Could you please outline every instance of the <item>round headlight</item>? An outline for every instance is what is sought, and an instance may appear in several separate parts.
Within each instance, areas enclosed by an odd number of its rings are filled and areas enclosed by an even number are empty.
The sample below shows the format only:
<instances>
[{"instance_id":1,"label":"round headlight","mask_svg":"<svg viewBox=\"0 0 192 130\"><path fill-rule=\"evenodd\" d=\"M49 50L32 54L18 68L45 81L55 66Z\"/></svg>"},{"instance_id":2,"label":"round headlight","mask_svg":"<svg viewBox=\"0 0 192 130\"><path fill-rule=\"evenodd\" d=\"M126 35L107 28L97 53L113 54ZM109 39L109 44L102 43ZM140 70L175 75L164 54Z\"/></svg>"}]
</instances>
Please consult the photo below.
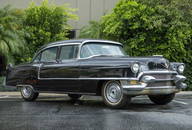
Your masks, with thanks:
<instances>
[{"instance_id":1,"label":"round headlight","mask_svg":"<svg viewBox=\"0 0 192 130\"><path fill-rule=\"evenodd\" d=\"M140 68L139 64L135 63L132 65L132 72L134 73L138 73Z\"/></svg>"},{"instance_id":2,"label":"round headlight","mask_svg":"<svg viewBox=\"0 0 192 130\"><path fill-rule=\"evenodd\" d=\"M179 65L178 67L178 71L179 73L183 73L184 71L184 67L185 69L184 65Z\"/></svg>"}]
</instances>

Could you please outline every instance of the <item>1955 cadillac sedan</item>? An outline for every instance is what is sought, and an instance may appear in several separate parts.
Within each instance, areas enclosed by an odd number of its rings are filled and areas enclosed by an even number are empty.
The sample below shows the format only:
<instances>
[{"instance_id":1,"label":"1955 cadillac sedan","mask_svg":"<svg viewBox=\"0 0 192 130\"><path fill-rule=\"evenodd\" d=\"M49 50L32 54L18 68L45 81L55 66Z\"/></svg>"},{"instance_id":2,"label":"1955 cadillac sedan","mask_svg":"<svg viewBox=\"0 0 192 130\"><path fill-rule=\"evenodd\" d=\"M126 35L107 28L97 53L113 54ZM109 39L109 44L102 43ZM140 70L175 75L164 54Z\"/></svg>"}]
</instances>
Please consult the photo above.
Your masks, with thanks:
<instances>
[{"instance_id":1,"label":"1955 cadillac sedan","mask_svg":"<svg viewBox=\"0 0 192 130\"><path fill-rule=\"evenodd\" d=\"M68 40L66 41L61 41L47 44L38 50L31 63L20 65L13 67L10 64L7 68L6 84L9 86L15 86L20 89L22 97L27 101L32 101L36 99L41 92L45 92L64 93L73 99L77 99L81 97L81 95L98 95L102 96L105 104L114 108L120 108L129 103L132 97L140 95L148 95L149 99L153 102L160 105L166 104L172 101L176 93L188 86L184 82L186 78L182 74L185 67L183 63L170 62L161 56L141 57L131 57L125 54L123 50L123 45L120 43L112 41L100 40Z\"/></svg>"}]
</instances>

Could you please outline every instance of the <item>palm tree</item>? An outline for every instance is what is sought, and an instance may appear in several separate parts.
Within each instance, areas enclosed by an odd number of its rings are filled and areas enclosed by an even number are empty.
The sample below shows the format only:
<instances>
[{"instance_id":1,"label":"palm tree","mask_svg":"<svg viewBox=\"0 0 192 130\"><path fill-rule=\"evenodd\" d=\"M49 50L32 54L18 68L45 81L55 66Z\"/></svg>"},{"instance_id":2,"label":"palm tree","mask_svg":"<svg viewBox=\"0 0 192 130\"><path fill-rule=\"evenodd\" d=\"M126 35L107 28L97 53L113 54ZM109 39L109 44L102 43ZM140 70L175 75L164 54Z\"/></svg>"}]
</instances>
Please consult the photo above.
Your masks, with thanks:
<instances>
[{"instance_id":1,"label":"palm tree","mask_svg":"<svg viewBox=\"0 0 192 130\"><path fill-rule=\"evenodd\" d=\"M21 27L21 20L22 14L20 10L12 9L11 10L10 6L5 6L5 7L0 9L0 54L1 58L2 56L6 58L6 60L10 60L11 56L15 54L19 54L22 48L23 50L24 46L25 41L23 37L24 33L23 29Z\"/></svg>"},{"instance_id":2,"label":"palm tree","mask_svg":"<svg viewBox=\"0 0 192 130\"><path fill-rule=\"evenodd\" d=\"M79 38L90 38L99 39L103 38L102 27L101 23L96 21L90 21L88 26L83 27L80 31L80 35Z\"/></svg>"}]
</instances>

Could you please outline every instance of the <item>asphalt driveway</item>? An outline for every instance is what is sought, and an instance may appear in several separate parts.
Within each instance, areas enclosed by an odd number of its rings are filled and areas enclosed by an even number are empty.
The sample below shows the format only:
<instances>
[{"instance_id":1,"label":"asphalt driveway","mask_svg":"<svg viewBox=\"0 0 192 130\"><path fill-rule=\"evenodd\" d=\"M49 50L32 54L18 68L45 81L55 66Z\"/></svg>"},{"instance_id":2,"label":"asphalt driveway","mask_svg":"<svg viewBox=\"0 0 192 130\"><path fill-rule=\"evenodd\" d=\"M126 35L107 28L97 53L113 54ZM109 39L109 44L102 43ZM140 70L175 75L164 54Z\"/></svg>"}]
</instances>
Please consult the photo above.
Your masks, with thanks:
<instances>
[{"instance_id":1,"label":"asphalt driveway","mask_svg":"<svg viewBox=\"0 0 192 130\"><path fill-rule=\"evenodd\" d=\"M46 94L41 94L37 101L33 102L26 102L22 100L18 92L0 92L0 130L12 130L10 129L19 130L47 130L51 129L56 130L64 129L69 130L73 129L76 130L101 130L108 129L112 130L123 129L121 130L130 129L135 129L152 130L156 129L171 130L179 130L192 129L192 93L188 92L184 92L178 95L177 96L174 101L167 105L162 106L158 105L154 105L146 96L142 96L133 98L132 103L124 109L117 110L115 109L111 109L105 106L100 97L96 97L86 96L82 97L80 101L71 101L66 95Z\"/></svg>"}]
</instances>

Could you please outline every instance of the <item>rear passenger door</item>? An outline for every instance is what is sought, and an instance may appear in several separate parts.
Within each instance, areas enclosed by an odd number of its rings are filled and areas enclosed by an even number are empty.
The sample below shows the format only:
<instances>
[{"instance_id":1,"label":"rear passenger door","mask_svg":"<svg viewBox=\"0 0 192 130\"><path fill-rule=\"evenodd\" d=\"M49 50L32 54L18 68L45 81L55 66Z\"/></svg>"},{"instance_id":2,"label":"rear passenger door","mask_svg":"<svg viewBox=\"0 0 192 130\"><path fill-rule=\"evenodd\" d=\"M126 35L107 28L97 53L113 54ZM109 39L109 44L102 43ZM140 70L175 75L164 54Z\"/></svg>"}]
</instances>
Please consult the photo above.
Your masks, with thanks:
<instances>
[{"instance_id":1,"label":"rear passenger door","mask_svg":"<svg viewBox=\"0 0 192 130\"><path fill-rule=\"evenodd\" d=\"M55 68L57 65L58 64L57 57L59 49L59 47L51 47L46 49L41 52L40 63L40 67L38 73L39 81L38 85L38 89L42 91L46 91L53 90L56 83L55 82L53 79L53 78L55 75Z\"/></svg>"}]
</instances>

